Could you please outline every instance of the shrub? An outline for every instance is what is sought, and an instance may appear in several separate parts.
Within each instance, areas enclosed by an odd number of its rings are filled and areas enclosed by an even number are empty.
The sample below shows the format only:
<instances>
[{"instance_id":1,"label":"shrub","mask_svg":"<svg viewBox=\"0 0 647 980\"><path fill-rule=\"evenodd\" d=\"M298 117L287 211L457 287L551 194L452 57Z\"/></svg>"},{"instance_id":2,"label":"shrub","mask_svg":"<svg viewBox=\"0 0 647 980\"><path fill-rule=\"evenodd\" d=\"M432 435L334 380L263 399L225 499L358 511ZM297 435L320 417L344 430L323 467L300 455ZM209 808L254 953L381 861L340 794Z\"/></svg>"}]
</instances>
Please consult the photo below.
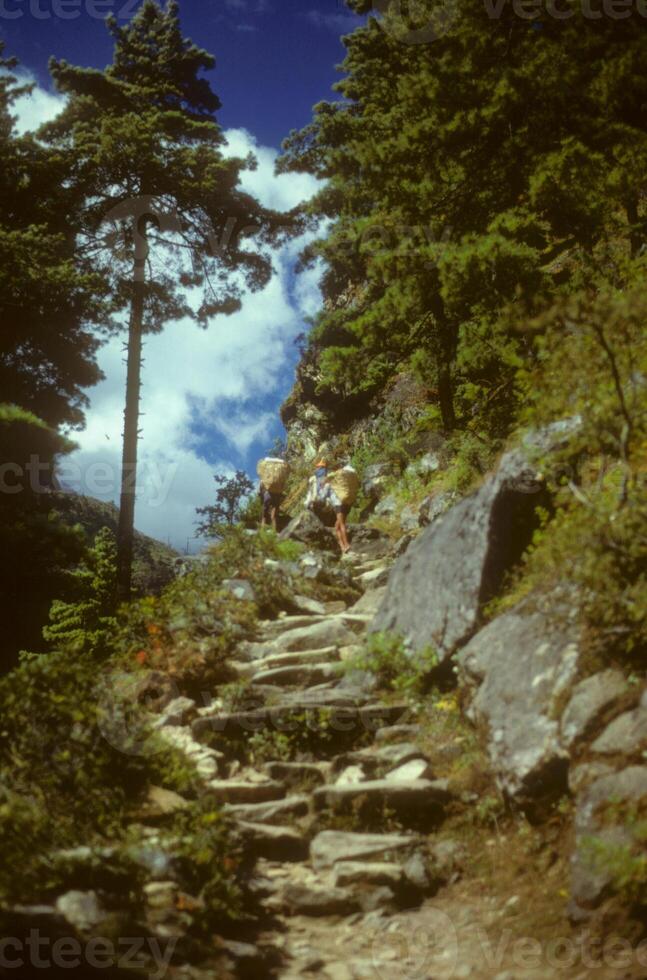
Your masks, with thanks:
<instances>
[{"instance_id":1,"label":"shrub","mask_svg":"<svg viewBox=\"0 0 647 980\"><path fill-rule=\"evenodd\" d=\"M437 654L431 647L427 647L413 654L407 652L401 638L389 632L380 632L369 635L363 651L342 664L341 668L344 672L365 671L376 676L380 688L408 695L423 693L427 686L429 676L439 663Z\"/></svg>"}]
</instances>

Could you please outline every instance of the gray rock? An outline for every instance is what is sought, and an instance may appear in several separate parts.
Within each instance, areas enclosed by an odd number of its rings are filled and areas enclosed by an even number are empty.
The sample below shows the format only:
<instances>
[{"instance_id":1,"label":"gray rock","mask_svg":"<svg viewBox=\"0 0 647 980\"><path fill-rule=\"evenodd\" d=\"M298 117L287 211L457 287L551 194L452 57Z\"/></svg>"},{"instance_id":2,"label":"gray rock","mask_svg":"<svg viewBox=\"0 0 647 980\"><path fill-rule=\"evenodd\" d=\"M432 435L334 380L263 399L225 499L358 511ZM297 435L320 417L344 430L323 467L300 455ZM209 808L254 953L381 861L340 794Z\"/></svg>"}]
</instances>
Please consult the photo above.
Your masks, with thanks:
<instances>
[{"instance_id":1,"label":"gray rock","mask_svg":"<svg viewBox=\"0 0 647 980\"><path fill-rule=\"evenodd\" d=\"M272 861L302 861L308 856L308 843L303 834L293 828L285 826L276 826L264 823L258 823L247 821L238 821L238 827L255 857L262 857Z\"/></svg>"},{"instance_id":2,"label":"gray rock","mask_svg":"<svg viewBox=\"0 0 647 980\"><path fill-rule=\"evenodd\" d=\"M620 671L608 669L586 678L576 685L561 720L561 738L563 743L569 747L587 736L602 716L618 702L628 691L627 681Z\"/></svg>"},{"instance_id":3,"label":"gray rock","mask_svg":"<svg viewBox=\"0 0 647 980\"><path fill-rule=\"evenodd\" d=\"M145 870L150 878L154 880L166 880L174 878L174 863L172 855L167 851L154 844L133 844L125 849L124 856L137 866Z\"/></svg>"},{"instance_id":4,"label":"gray rock","mask_svg":"<svg viewBox=\"0 0 647 980\"><path fill-rule=\"evenodd\" d=\"M327 765L322 764L299 762L273 761L266 764L265 769L270 777L281 782L290 787L301 785L305 782L310 785L319 785L325 783L326 779Z\"/></svg>"},{"instance_id":5,"label":"gray rock","mask_svg":"<svg viewBox=\"0 0 647 980\"><path fill-rule=\"evenodd\" d=\"M171 725L176 726L184 725L191 721L197 711L197 706L195 702L189 698L182 696L171 701L164 709L161 716L155 723L154 727L159 728Z\"/></svg>"},{"instance_id":6,"label":"gray rock","mask_svg":"<svg viewBox=\"0 0 647 980\"><path fill-rule=\"evenodd\" d=\"M371 834L337 831L322 831L312 841L310 847L310 856L314 869L332 868L341 861L369 861L377 859L390 860L391 856L404 853L405 857L418 844L418 838L410 834Z\"/></svg>"},{"instance_id":7,"label":"gray rock","mask_svg":"<svg viewBox=\"0 0 647 980\"><path fill-rule=\"evenodd\" d=\"M570 767L568 777L568 786L572 794L577 795L598 779L614 772L613 768L609 764L598 761L596 762L589 762Z\"/></svg>"},{"instance_id":8,"label":"gray rock","mask_svg":"<svg viewBox=\"0 0 647 980\"><path fill-rule=\"evenodd\" d=\"M423 759L417 758L410 760L385 774L384 779L391 782L409 782L413 780L424 779L433 780L433 773L429 762Z\"/></svg>"},{"instance_id":9,"label":"gray rock","mask_svg":"<svg viewBox=\"0 0 647 980\"><path fill-rule=\"evenodd\" d=\"M460 843L451 839L431 841L429 845L429 852L435 867L444 877L448 877L453 873L462 868L466 858L466 854L465 847Z\"/></svg>"},{"instance_id":10,"label":"gray rock","mask_svg":"<svg viewBox=\"0 0 647 980\"><path fill-rule=\"evenodd\" d=\"M256 596L253 588L247 580L243 579L225 579L222 583L222 588L227 590L237 599L243 601L256 602Z\"/></svg>"},{"instance_id":11,"label":"gray rock","mask_svg":"<svg viewBox=\"0 0 647 980\"><path fill-rule=\"evenodd\" d=\"M391 571L384 601L371 626L372 631L391 631L402 635L415 651L431 644L445 658L476 631L483 606L498 591L505 573L520 557L531 538L537 520L535 509L540 500L537 495L519 489L519 481L525 476L533 475L537 472L520 451L510 451L503 457L496 472L473 494L463 500L421 533L398 560Z\"/></svg>"},{"instance_id":12,"label":"gray rock","mask_svg":"<svg viewBox=\"0 0 647 980\"><path fill-rule=\"evenodd\" d=\"M335 781L335 785L353 785L365 781L366 776L360 765L350 765L342 770Z\"/></svg>"},{"instance_id":13,"label":"gray rock","mask_svg":"<svg viewBox=\"0 0 647 980\"><path fill-rule=\"evenodd\" d=\"M433 523L457 502L457 494L451 491L428 496L424 499L420 505L418 511L418 523L420 527L425 527Z\"/></svg>"},{"instance_id":14,"label":"gray rock","mask_svg":"<svg viewBox=\"0 0 647 980\"><path fill-rule=\"evenodd\" d=\"M398 508L398 502L394 495L391 494L381 499L375 508L375 514L384 517L389 517L394 516Z\"/></svg>"},{"instance_id":15,"label":"gray rock","mask_svg":"<svg viewBox=\"0 0 647 980\"><path fill-rule=\"evenodd\" d=\"M431 781L422 779L406 781L366 780L355 784L338 784L321 787L314 791L313 798L315 809L329 808L337 813L354 812L360 815L366 811L379 811L386 807L393 811L404 826L432 825L442 817L445 805L451 798L446 781L442 780Z\"/></svg>"},{"instance_id":16,"label":"gray rock","mask_svg":"<svg viewBox=\"0 0 647 980\"><path fill-rule=\"evenodd\" d=\"M253 681L258 684L285 686L311 687L339 677L336 663L315 663L313 664L299 664L287 665L259 671L253 675Z\"/></svg>"},{"instance_id":17,"label":"gray rock","mask_svg":"<svg viewBox=\"0 0 647 980\"><path fill-rule=\"evenodd\" d=\"M621 810L616 822L603 812L605 805L613 803L614 807L644 806L647 796L647 766L631 766L621 771L601 777L585 789L578 799L575 820L576 848L572 861L571 891L574 902L581 908L588 909L596 907L609 892L613 881L612 871L596 858L590 842L594 840L603 848L630 847L635 844L640 850L645 848L636 838L636 826L626 821Z\"/></svg>"},{"instance_id":18,"label":"gray rock","mask_svg":"<svg viewBox=\"0 0 647 980\"><path fill-rule=\"evenodd\" d=\"M333 872L333 879L336 886L345 886L358 884L385 885L396 888L401 884L403 877L403 868L400 864L393 862L372 862L342 861L334 865Z\"/></svg>"},{"instance_id":19,"label":"gray rock","mask_svg":"<svg viewBox=\"0 0 647 980\"><path fill-rule=\"evenodd\" d=\"M304 510L291 521L279 536L281 540L295 540L307 545L331 551L336 549L336 539L330 529L310 510Z\"/></svg>"},{"instance_id":20,"label":"gray rock","mask_svg":"<svg viewBox=\"0 0 647 980\"><path fill-rule=\"evenodd\" d=\"M147 819L161 818L178 812L188 808L189 804L187 800L173 791L157 786L151 786L148 791L146 803L144 807L144 814Z\"/></svg>"},{"instance_id":21,"label":"gray rock","mask_svg":"<svg viewBox=\"0 0 647 980\"><path fill-rule=\"evenodd\" d=\"M359 893L359 899L362 910L368 914L378 909L387 909L395 912L396 902L395 892L385 884Z\"/></svg>"},{"instance_id":22,"label":"gray rock","mask_svg":"<svg viewBox=\"0 0 647 980\"><path fill-rule=\"evenodd\" d=\"M281 652L309 650L334 646L340 646L354 642L355 634L344 623L341 619L330 618L302 628L290 629L278 636L271 644L272 652L276 653Z\"/></svg>"},{"instance_id":23,"label":"gray rock","mask_svg":"<svg viewBox=\"0 0 647 980\"><path fill-rule=\"evenodd\" d=\"M377 611L383 599L386 592L386 586L382 587L373 587L367 590L361 598L350 608L349 612L373 614Z\"/></svg>"},{"instance_id":24,"label":"gray rock","mask_svg":"<svg viewBox=\"0 0 647 980\"><path fill-rule=\"evenodd\" d=\"M316 614L323 615L326 613L326 608L324 604L314 599L304 596L298 594L294 594L291 599L293 607L300 612L318 615Z\"/></svg>"},{"instance_id":25,"label":"gray rock","mask_svg":"<svg viewBox=\"0 0 647 980\"><path fill-rule=\"evenodd\" d=\"M88 932L106 917L106 912L101 905L95 891L70 891L56 899L56 911L60 914L76 929L80 932Z\"/></svg>"},{"instance_id":26,"label":"gray rock","mask_svg":"<svg viewBox=\"0 0 647 980\"><path fill-rule=\"evenodd\" d=\"M358 575L356 580L363 589L375 589L386 585L389 577L389 568L385 566L377 568L371 569Z\"/></svg>"},{"instance_id":27,"label":"gray rock","mask_svg":"<svg viewBox=\"0 0 647 980\"><path fill-rule=\"evenodd\" d=\"M281 783L268 779L264 782L256 783L240 781L231 778L230 780L212 780L208 785L209 796L216 802L238 804L260 803L280 799L285 796L285 786Z\"/></svg>"},{"instance_id":28,"label":"gray rock","mask_svg":"<svg viewBox=\"0 0 647 980\"><path fill-rule=\"evenodd\" d=\"M362 482L362 490L365 496L372 502L378 501L383 494L385 486L392 474L392 468L390 464L386 463L377 463L369 465L365 468Z\"/></svg>"},{"instance_id":29,"label":"gray rock","mask_svg":"<svg viewBox=\"0 0 647 980\"><path fill-rule=\"evenodd\" d=\"M411 531L418 530L419 526L419 508L412 505L406 505L400 512L398 519L401 527L404 531Z\"/></svg>"},{"instance_id":30,"label":"gray rock","mask_svg":"<svg viewBox=\"0 0 647 980\"><path fill-rule=\"evenodd\" d=\"M227 804L223 805L223 811L232 815L237 819L254 823L261 823L280 824L289 818L299 818L307 815L309 810L309 798L305 796L292 796L281 800L249 804Z\"/></svg>"},{"instance_id":31,"label":"gray rock","mask_svg":"<svg viewBox=\"0 0 647 980\"><path fill-rule=\"evenodd\" d=\"M632 711L624 713L617 717L591 745L591 751L600 754L622 754L629 757L636 756L641 757L647 746L647 709L639 707Z\"/></svg>"},{"instance_id":32,"label":"gray rock","mask_svg":"<svg viewBox=\"0 0 647 980\"><path fill-rule=\"evenodd\" d=\"M421 891L426 891L430 889L432 885L432 878L430 874L425 860L422 853L418 850L413 853L402 866L402 871L408 882Z\"/></svg>"},{"instance_id":33,"label":"gray rock","mask_svg":"<svg viewBox=\"0 0 647 980\"><path fill-rule=\"evenodd\" d=\"M350 914L359 908L359 903L350 891L334 887L319 885L296 884L289 884L284 888L282 897L284 905L294 914L315 916L338 915Z\"/></svg>"},{"instance_id":34,"label":"gray rock","mask_svg":"<svg viewBox=\"0 0 647 980\"><path fill-rule=\"evenodd\" d=\"M365 559L374 559L386 557L391 552L391 542L389 537L374 527L370 527L365 524L348 524L348 531L353 554L359 555Z\"/></svg>"},{"instance_id":35,"label":"gray rock","mask_svg":"<svg viewBox=\"0 0 647 980\"><path fill-rule=\"evenodd\" d=\"M488 750L500 787L510 796L519 798L549 796L564 790L568 755L561 743L559 729L559 709L576 677L579 653L579 627L566 598L553 594L542 599L530 597L483 628L458 655L457 662L464 681L478 688L467 713L472 721L486 725L488 730Z\"/></svg>"}]
</instances>

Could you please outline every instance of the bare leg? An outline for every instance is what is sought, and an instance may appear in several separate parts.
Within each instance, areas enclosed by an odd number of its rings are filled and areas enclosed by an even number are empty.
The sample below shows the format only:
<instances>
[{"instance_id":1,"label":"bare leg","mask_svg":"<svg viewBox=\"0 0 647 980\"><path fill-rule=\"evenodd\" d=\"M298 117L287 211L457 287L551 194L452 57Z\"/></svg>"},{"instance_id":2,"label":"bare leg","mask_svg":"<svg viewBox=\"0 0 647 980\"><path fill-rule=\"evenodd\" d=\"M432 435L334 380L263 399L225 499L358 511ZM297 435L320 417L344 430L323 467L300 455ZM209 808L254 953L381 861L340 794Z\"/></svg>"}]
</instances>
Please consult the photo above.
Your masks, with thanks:
<instances>
[{"instance_id":1,"label":"bare leg","mask_svg":"<svg viewBox=\"0 0 647 980\"><path fill-rule=\"evenodd\" d=\"M278 507L273 507L271 511L271 520L272 526L274 531L277 532L277 527Z\"/></svg>"},{"instance_id":2,"label":"bare leg","mask_svg":"<svg viewBox=\"0 0 647 980\"><path fill-rule=\"evenodd\" d=\"M344 514L338 513L335 527L336 535L338 539L342 553L346 553L350 547L348 540Z\"/></svg>"}]
</instances>

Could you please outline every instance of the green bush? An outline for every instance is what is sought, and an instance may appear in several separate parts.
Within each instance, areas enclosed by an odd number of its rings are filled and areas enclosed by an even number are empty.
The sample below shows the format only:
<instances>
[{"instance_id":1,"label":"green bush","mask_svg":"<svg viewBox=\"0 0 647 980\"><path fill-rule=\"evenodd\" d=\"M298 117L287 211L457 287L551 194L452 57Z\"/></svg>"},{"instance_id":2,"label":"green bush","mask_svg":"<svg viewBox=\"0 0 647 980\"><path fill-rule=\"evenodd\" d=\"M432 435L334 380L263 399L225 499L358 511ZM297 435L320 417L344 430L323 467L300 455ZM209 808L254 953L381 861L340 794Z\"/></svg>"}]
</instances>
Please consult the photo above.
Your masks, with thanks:
<instances>
[{"instance_id":1,"label":"green bush","mask_svg":"<svg viewBox=\"0 0 647 980\"><path fill-rule=\"evenodd\" d=\"M375 675L380 688L411 696L426 692L429 676L439 663L437 652L430 647L426 647L414 654L407 652L401 638L389 632L380 632L369 635L363 651L342 664L340 668L343 672L365 671Z\"/></svg>"}]
</instances>

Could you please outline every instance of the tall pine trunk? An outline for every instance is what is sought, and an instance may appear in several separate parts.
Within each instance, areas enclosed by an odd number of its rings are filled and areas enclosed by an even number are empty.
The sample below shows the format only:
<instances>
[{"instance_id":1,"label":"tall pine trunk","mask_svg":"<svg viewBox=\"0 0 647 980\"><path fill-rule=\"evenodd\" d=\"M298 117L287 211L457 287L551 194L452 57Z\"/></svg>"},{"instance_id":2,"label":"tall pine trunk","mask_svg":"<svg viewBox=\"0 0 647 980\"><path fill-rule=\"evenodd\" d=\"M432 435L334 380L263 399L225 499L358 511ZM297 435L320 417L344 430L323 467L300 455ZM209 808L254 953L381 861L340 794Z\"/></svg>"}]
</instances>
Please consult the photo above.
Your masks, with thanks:
<instances>
[{"instance_id":1,"label":"tall pine trunk","mask_svg":"<svg viewBox=\"0 0 647 980\"><path fill-rule=\"evenodd\" d=\"M133 273L133 291L129 329L127 365L126 398L124 420L120 505L117 538L117 593L119 601L128 601L131 593L132 566L134 535L134 523L137 479L137 451L139 420L139 404L141 383L142 337L145 284L145 263L148 250L145 227L137 230L143 237L143 256L136 254ZM137 252L139 252L139 238Z\"/></svg>"}]
</instances>

